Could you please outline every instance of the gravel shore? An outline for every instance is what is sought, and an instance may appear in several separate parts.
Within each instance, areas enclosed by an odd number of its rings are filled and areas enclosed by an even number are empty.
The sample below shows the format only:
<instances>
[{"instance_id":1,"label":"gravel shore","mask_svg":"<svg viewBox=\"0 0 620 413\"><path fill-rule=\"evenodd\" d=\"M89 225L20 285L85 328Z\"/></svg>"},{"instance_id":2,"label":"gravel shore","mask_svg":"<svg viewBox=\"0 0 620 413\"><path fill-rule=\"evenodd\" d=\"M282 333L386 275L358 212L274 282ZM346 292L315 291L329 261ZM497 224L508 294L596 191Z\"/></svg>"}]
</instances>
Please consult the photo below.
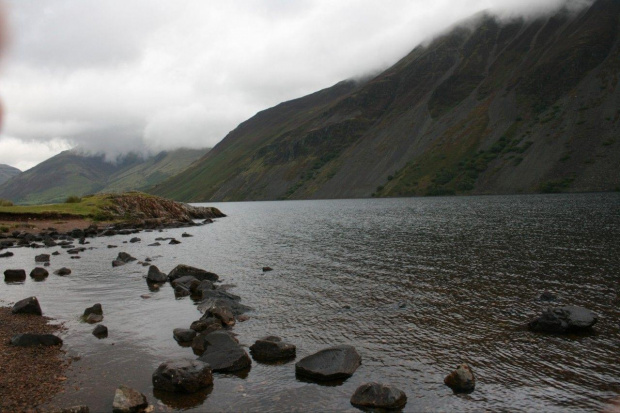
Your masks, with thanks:
<instances>
[{"instance_id":1,"label":"gravel shore","mask_svg":"<svg viewBox=\"0 0 620 413\"><path fill-rule=\"evenodd\" d=\"M20 314L13 315L10 308L0 306L0 412L28 412L38 410L57 393L63 391L63 382L67 379L64 375L68 365L63 352L59 346L47 347L17 347L10 345L10 339L14 334L24 333L57 334L63 326L48 324L49 318L40 316Z\"/></svg>"}]
</instances>

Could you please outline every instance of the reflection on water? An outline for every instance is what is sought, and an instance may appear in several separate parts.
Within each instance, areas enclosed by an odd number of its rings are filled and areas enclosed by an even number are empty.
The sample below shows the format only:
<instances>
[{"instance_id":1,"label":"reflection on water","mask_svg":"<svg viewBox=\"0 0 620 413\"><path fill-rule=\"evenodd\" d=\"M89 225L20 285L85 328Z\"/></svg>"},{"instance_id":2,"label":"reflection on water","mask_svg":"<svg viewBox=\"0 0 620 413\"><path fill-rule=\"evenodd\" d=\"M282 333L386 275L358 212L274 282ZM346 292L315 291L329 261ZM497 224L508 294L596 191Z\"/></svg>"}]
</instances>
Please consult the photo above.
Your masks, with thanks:
<instances>
[{"instance_id":1,"label":"reflection on water","mask_svg":"<svg viewBox=\"0 0 620 413\"><path fill-rule=\"evenodd\" d=\"M110 410L115 388L122 383L144 392L157 410L222 411L358 411L348 403L357 386L368 381L390 382L407 393L409 401L404 411L452 411L509 410L574 411L597 409L620 394L618 282L620 263L620 195L579 195L232 203L216 205L230 216L211 225L185 230L168 230L164 234L182 240L182 245L148 246L162 233L142 233L140 244L123 244L130 236L94 239L79 260L71 260L66 253L52 258L51 272L65 265L74 271L69 277L50 275L45 282L2 286L0 299L6 303L36 294L45 314L66 323L69 328L63 337L70 356L78 356L70 371L66 392L54 400L65 405L87 404L95 411ZM150 291L144 279L146 268L134 263L112 269L111 261L123 250L140 259L150 258L165 273L181 262L216 272L253 309L248 320L233 328L241 344L248 346L261 336L277 335L297 346L298 360L329 345L353 344L362 356L362 365L352 377L334 388L301 381L295 378L294 363L270 365L255 362L246 376L215 374L213 389L192 399L152 393L151 374L163 360L194 356L191 349L178 346L172 336L173 328L187 327L201 315L190 298L176 299L169 285ZM550 336L530 333L523 326L548 304L536 300L544 290L558 294L558 304L583 305L601 314L594 336ZM456 396L442 381L461 361L469 363L478 379L475 393ZM109 337L100 341L91 334L93 327L78 320L85 307L101 302ZM15 249L15 256L1 260L2 268L34 269L34 250ZM195 237L180 238L187 231ZM275 269L263 274L263 266ZM118 249L105 248L112 242Z\"/></svg>"}]
</instances>

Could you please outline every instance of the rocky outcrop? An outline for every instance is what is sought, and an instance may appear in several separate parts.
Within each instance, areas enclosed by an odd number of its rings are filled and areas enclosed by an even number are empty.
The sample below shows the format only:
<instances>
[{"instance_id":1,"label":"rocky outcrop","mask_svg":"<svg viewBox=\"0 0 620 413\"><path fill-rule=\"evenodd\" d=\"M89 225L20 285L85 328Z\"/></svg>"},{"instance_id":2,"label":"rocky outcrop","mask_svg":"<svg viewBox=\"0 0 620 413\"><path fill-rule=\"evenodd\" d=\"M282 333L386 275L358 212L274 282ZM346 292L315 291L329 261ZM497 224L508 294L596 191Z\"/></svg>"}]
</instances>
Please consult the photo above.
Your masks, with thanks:
<instances>
[{"instance_id":1,"label":"rocky outcrop","mask_svg":"<svg viewBox=\"0 0 620 413\"><path fill-rule=\"evenodd\" d=\"M327 381L345 379L353 375L353 374L361 364L361 357L352 345L341 345L322 350L302 359L296 363L296 374L303 377L320 381Z\"/></svg>"},{"instance_id":2,"label":"rocky outcrop","mask_svg":"<svg viewBox=\"0 0 620 413\"><path fill-rule=\"evenodd\" d=\"M475 388L475 377L470 367L466 364L462 364L457 367L458 368L454 371L444 379L444 383L449 387L455 392L460 393L466 393L473 392Z\"/></svg>"},{"instance_id":3,"label":"rocky outcrop","mask_svg":"<svg viewBox=\"0 0 620 413\"><path fill-rule=\"evenodd\" d=\"M598 315L591 311L585 308L576 306L565 306L563 307L549 308L543 312L541 316L531 321L528 325L529 329L536 332L557 333L561 334L566 333L588 331L595 325L598 320Z\"/></svg>"},{"instance_id":4,"label":"rocky outcrop","mask_svg":"<svg viewBox=\"0 0 620 413\"><path fill-rule=\"evenodd\" d=\"M210 365L199 360L181 360L179 361L167 361L161 364L153 374L152 381L154 389L171 392L186 393L194 393L202 389L210 387L213 383L212 371Z\"/></svg>"},{"instance_id":5,"label":"rocky outcrop","mask_svg":"<svg viewBox=\"0 0 620 413\"><path fill-rule=\"evenodd\" d=\"M122 385L116 389L113 401L113 413L143 413L148 407L148 403L145 395L132 388Z\"/></svg>"},{"instance_id":6,"label":"rocky outcrop","mask_svg":"<svg viewBox=\"0 0 620 413\"><path fill-rule=\"evenodd\" d=\"M357 388L350 401L352 405L363 408L390 409L399 409L405 406L407 398L403 391L395 387L374 382L366 383Z\"/></svg>"},{"instance_id":7,"label":"rocky outcrop","mask_svg":"<svg viewBox=\"0 0 620 413\"><path fill-rule=\"evenodd\" d=\"M42 311L37 298L33 296L16 302L12 308L12 314L27 314L42 315Z\"/></svg>"},{"instance_id":8,"label":"rocky outcrop","mask_svg":"<svg viewBox=\"0 0 620 413\"><path fill-rule=\"evenodd\" d=\"M273 361L291 359L296 356L296 347L295 345L283 342L280 337L272 336L267 336L256 341L250 348L250 353L255 361Z\"/></svg>"}]
</instances>

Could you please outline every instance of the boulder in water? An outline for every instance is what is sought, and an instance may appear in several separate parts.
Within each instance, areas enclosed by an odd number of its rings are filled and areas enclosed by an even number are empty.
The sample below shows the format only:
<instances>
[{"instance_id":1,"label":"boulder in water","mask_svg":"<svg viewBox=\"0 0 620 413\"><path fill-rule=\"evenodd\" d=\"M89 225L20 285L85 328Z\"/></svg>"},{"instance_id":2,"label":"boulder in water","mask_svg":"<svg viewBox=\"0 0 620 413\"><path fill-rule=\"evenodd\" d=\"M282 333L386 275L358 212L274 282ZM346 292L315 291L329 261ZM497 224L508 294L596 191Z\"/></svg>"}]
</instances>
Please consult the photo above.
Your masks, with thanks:
<instances>
[{"instance_id":1,"label":"boulder in water","mask_svg":"<svg viewBox=\"0 0 620 413\"><path fill-rule=\"evenodd\" d=\"M598 320L598 315L591 311L585 308L577 306L564 306L562 307L549 308L543 312L541 316L531 321L528 325L529 329L537 332L558 333L562 334L567 333L588 331Z\"/></svg>"},{"instance_id":2,"label":"boulder in water","mask_svg":"<svg viewBox=\"0 0 620 413\"><path fill-rule=\"evenodd\" d=\"M122 385L116 389L113 401L113 413L137 413L144 412L147 407L148 409L148 403L145 395L132 388Z\"/></svg>"},{"instance_id":3,"label":"boulder in water","mask_svg":"<svg viewBox=\"0 0 620 413\"><path fill-rule=\"evenodd\" d=\"M97 303L98 304L95 304L91 307L86 308L83 314L83 317L88 317L88 315L92 314L103 315L102 307L101 304Z\"/></svg>"},{"instance_id":4,"label":"boulder in water","mask_svg":"<svg viewBox=\"0 0 620 413\"><path fill-rule=\"evenodd\" d=\"M31 278L38 279L42 279L48 276L50 274L49 273L45 268L41 267L36 267L31 271L30 276Z\"/></svg>"},{"instance_id":5,"label":"boulder in water","mask_svg":"<svg viewBox=\"0 0 620 413\"><path fill-rule=\"evenodd\" d=\"M198 359L209 364L214 372L232 372L246 369L251 366L251 360L247 353L237 342L231 335L223 331L217 331L204 336L205 351Z\"/></svg>"},{"instance_id":6,"label":"boulder in water","mask_svg":"<svg viewBox=\"0 0 620 413\"><path fill-rule=\"evenodd\" d=\"M353 374L361 364L361 357L352 345L341 345L322 350L316 353L306 357L297 362L295 366L297 375L308 378L321 381L325 381L345 379L353 375Z\"/></svg>"},{"instance_id":7,"label":"boulder in water","mask_svg":"<svg viewBox=\"0 0 620 413\"><path fill-rule=\"evenodd\" d=\"M212 371L210 365L199 360L181 360L179 361L166 361L159 366L152 376L152 381L154 389L181 393L194 393L202 389L210 387L213 383Z\"/></svg>"},{"instance_id":8,"label":"boulder in water","mask_svg":"<svg viewBox=\"0 0 620 413\"><path fill-rule=\"evenodd\" d=\"M475 377L470 367L466 364L462 364L457 367L458 368L454 371L444 379L444 383L451 388L454 392L459 393L466 393L473 392L475 388Z\"/></svg>"},{"instance_id":9,"label":"boulder in water","mask_svg":"<svg viewBox=\"0 0 620 413\"><path fill-rule=\"evenodd\" d=\"M182 343L189 343L193 341L193 340L196 336L196 331L195 331L191 329L177 328L173 330L173 337L177 342Z\"/></svg>"},{"instance_id":10,"label":"boulder in water","mask_svg":"<svg viewBox=\"0 0 620 413\"><path fill-rule=\"evenodd\" d=\"M159 270L157 266L151 265L149 268L147 276L147 281L151 283L165 283L167 280L168 275L164 273Z\"/></svg>"},{"instance_id":11,"label":"boulder in water","mask_svg":"<svg viewBox=\"0 0 620 413\"><path fill-rule=\"evenodd\" d=\"M295 345L283 342L280 337L272 336L267 336L256 341L250 348L250 353L255 361L269 361L284 360L294 358L296 355L296 347Z\"/></svg>"},{"instance_id":12,"label":"boulder in water","mask_svg":"<svg viewBox=\"0 0 620 413\"><path fill-rule=\"evenodd\" d=\"M98 338L106 338L108 335L108 328L105 326L100 324L99 326L98 324L92 332L92 334Z\"/></svg>"},{"instance_id":13,"label":"boulder in water","mask_svg":"<svg viewBox=\"0 0 620 413\"><path fill-rule=\"evenodd\" d=\"M71 270L65 267L64 267L57 270L53 273L60 276L64 276L69 275L71 274Z\"/></svg>"},{"instance_id":14,"label":"boulder in water","mask_svg":"<svg viewBox=\"0 0 620 413\"><path fill-rule=\"evenodd\" d=\"M405 406L407 398L403 391L395 387L374 382L372 382L363 384L357 388L350 401L352 405L363 408L382 409L399 409Z\"/></svg>"},{"instance_id":15,"label":"boulder in water","mask_svg":"<svg viewBox=\"0 0 620 413\"><path fill-rule=\"evenodd\" d=\"M169 279L171 282L180 277L185 276L193 276L201 281L206 280L214 282L219 279L218 275L204 270L186 265L181 264L176 266L168 275Z\"/></svg>"},{"instance_id":16,"label":"boulder in water","mask_svg":"<svg viewBox=\"0 0 620 413\"><path fill-rule=\"evenodd\" d=\"M48 254L41 254L36 256L35 257L35 262L46 262L50 261L50 255Z\"/></svg>"},{"instance_id":17,"label":"boulder in water","mask_svg":"<svg viewBox=\"0 0 620 413\"><path fill-rule=\"evenodd\" d=\"M5 281L8 282L14 282L25 281L26 277L26 273L25 270L21 269L8 269L4 271Z\"/></svg>"},{"instance_id":18,"label":"boulder in water","mask_svg":"<svg viewBox=\"0 0 620 413\"><path fill-rule=\"evenodd\" d=\"M86 322L90 324L95 324L100 322L103 321L103 315L90 313L85 319Z\"/></svg>"}]
</instances>

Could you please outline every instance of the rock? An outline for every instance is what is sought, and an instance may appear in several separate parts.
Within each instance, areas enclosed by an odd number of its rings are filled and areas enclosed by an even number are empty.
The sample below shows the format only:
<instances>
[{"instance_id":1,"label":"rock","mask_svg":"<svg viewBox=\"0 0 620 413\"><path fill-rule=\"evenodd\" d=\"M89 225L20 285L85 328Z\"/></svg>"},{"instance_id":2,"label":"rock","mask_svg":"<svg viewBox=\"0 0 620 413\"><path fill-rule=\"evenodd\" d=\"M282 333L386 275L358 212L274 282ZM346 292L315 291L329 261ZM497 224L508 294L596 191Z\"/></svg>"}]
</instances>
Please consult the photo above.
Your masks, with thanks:
<instances>
[{"instance_id":1,"label":"rock","mask_svg":"<svg viewBox=\"0 0 620 413\"><path fill-rule=\"evenodd\" d=\"M108 329L106 326L102 325L97 325L93 331L92 332L93 335L100 339L105 338L108 336Z\"/></svg>"},{"instance_id":2,"label":"rock","mask_svg":"<svg viewBox=\"0 0 620 413\"><path fill-rule=\"evenodd\" d=\"M74 259L81 259L81 257L79 256L72 256L69 258Z\"/></svg>"},{"instance_id":3,"label":"rock","mask_svg":"<svg viewBox=\"0 0 620 413\"><path fill-rule=\"evenodd\" d=\"M212 371L210 365L199 360L187 360L167 361L161 364L152 375L152 381L154 389L182 393L194 393L202 389L210 387L213 383Z\"/></svg>"},{"instance_id":4,"label":"rock","mask_svg":"<svg viewBox=\"0 0 620 413\"><path fill-rule=\"evenodd\" d=\"M41 254L36 256L35 257L35 262L46 262L50 261L50 255L48 254Z\"/></svg>"},{"instance_id":5,"label":"rock","mask_svg":"<svg viewBox=\"0 0 620 413\"><path fill-rule=\"evenodd\" d=\"M210 291L215 289L214 285L211 281L205 280L199 282L199 284L192 284L190 289L191 293L199 298L205 298L205 291Z\"/></svg>"},{"instance_id":6,"label":"rock","mask_svg":"<svg viewBox=\"0 0 620 413\"><path fill-rule=\"evenodd\" d=\"M141 242L141 239L137 237L134 237L130 239L130 243L134 243Z\"/></svg>"},{"instance_id":7,"label":"rock","mask_svg":"<svg viewBox=\"0 0 620 413\"><path fill-rule=\"evenodd\" d=\"M176 245L181 244L181 242L175 239L173 239L168 243L171 245Z\"/></svg>"},{"instance_id":8,"label":"rock","mask_svg":"<svg viewBox=\"0 0 620 413\"><path fill-rule=\"evenodd\" d=\"M273 268L266 266L262 268L262 271L265 272L273 271Z\"/></svg>"},{"instance_id":9,"label":"rock","mask_svg":"<svg viewBox=\"0 0 620 413\"><path fill-rule=\"evenodd\" d=\"M109 249L116 248L118 247L115 245L107 245L108 250Z\"/></svg>"},{"instance_id":10,"label":"rock","mask_svg":"<svg viewBox=\"0 0 620 413\"><path fill-rule=\"evenodd\" d=\"M234 326L236 321L233 313L231 309L226 303L221 300L215 300L206 310L203 318L213 317L220 320L223 325L229 327Z\"/></svg>"},{"instance_id":11,"label":"rock","mask_svg":"<svg viewBox=\"0 0 620 413\"><path fill-rule=\"evenodd\" d=\"M1 254L0 253L0 258L6 258L14 256L14 253L9 251L6 252Z\"/></svg>"},{"instance_id":12,"label":"rock","mask_svg":"<svg viewBox=\"0 0 620 413\"><path fill-rule=\"evenodd\" d=\"M56 256L60 255L60 252L59 251L55 251L50 255Z\"/></svg>"},{"instance_id":13,"label":"rock","mask_svg":"<svg viewBox=\"0 0 620 413\"><path fill-rule=\"evenodd\" d=\"M374 382L363 384L357 388L350 401L352 405L359 407L366 408L391 409L399 409L405 406L407 398L403 391L395 387Z\"/></svg>"},{"instance_id":14,"label":"rock","mask_svg":"<svg viewBox=\"0 0 620 413\"><path fill-rule=\"evenodd\" d=\"M175 286L181 285L190 291L190 292L198 286L202 282L193 276L187 275L188 276L184 276L177 278L171 282L172 287L177 287Z\"/></svg>"},{"instance_id":15,"label":"rock","mask_svg":"<svg viewBox=\"0 0 620 413\"><path fill-rule=\"evenodd\" d=\"M201 281L206 280L213 282L217 281L219 279L218 275L201 269L181 264L176 266L168 275L169 281L171 282L183 276L192 276L196 278Z\"/></svg>"},{"instance_id":16,"label":"rock","mask_svg":"<svg viewBox=\"0 0 620 413\"><path fill-rule=\"evenodd\" d=\"M211 307L224 307L231 311L234 316L238 316L253 309L238 302L239 297L226 293L225 291L217 290L210 291L206 290L202 290L203 298L208 297L201 302L198 306L198 310L207 313Z\"/></svg>"},{"instance_id":17,"label":"rock","mask_svg":"<svg viewBox=\"0 0 620 413\"><path fill-rule=\"evenodd\" d=\"M112 267L117 267L122 266L126 264L124 261L117 260L113 260L112 263Z\"/></svg>"},{"instance_id":18,"label":"rock","mask_svg":"<svg viewBox=\"0 0 620 413\"><path fill-rule=\"evenodd\" d=\"M247 353L236 341L231 335L223 331L216 331L203 337L205 347L205 351L198 359L209 364L214 372L232 372L242 370L251 366L251 360Z\"/></svg>"},{"instance_id":19,"label":"rock","mask_svg":"<svg viewBox=\"0 0 620 413\"><path fill-rule=\"evenodd\" d=\"M36 267L31 271L30 276L31 278L38 279L42 279L48 276L49 272L44 268L40 267Z\"/></svg>"},{"instance_id":20,"label":"rock","mask_svg":"<svg viewBox=\"0 0 620 413\"><path fill-rule=\"evenodd\" d=\"M214 222L213 219L209 218L206 219L201 223L206 224L210 224Z\"/></svg>"},{"instance_id":21,"label":"rock","mask_svg":"<svg viewBox=\"0 0 620 413\"><path fill-rule=\"evenodd\" d=\"M117 256L116 260L121 261L127 263L138 260L129 254L124 252L119 252L118 256Z\"/></svg>"},{"instance_id":22,"label":"rock","mask_svg":"<svg viewBox=\"0 0 620 413\"><path fill-rule=\"evenodd\" d=\"M174 293L177 298L189 296L191 295L191 292L184 286L180 284L174 288Z\"/></svg>"},{"instance_id":23,"label":"rock","mask_svg":"<svg viewBox=\"0 0 620 413\"><path fill-rule=\"evenodd\" d=\"M213 317L209 317L195 321L191 324L190 328L198 333L203 333L207 334L223 328L222 324L220 320Z\"/></svg>"},{"instance_id":24,"label":"rock","mask_svg":"<svg viewBox=\"0 0 620 413\"><path fill-rule=\"evenodd\" d=\"M90 314L86 317L85 321L90 324L94 324L103 321L103 316L98 314Z\"/></svg>"},{"instance_id":25,"label":"rock","mask_svg":"<svg viewBox=\"0 0 620 413\"><path fill-rule=\"evenodd\" d=\"M113 413L143 413L148 406L148 403L145 395L127 386L121 385L116 390L113 402Z\"/></svg>"},{"instance_id":26,"label":"rock","mask_svg":"<svg viewBox=\"0 0 620 413\"><path fill-rule=\"evenodd\" d=\"M188 343L193 341L193 340L196 336L196 331L189 329L177 328L173 330L173 336L176 341L180 343Z\"/></svg>"},{"instance_id":27,"label":"rock","mask_svg":"<svg viewBox=\"0 0 620 413\"><path fill-rule=\"evenodd\" d=\"M54 272L54 274L61 276L65 276L71 274L71 270L65 267L62 268Z\"/></svg>"},{"instance_id":28,"label":"rock","mask_svg":"<svg viewBox=\"0 0 620 413\"><path fill-rule=\"evenodd\" d=\"M25 281L26 277L26 273L25 270L21 269L8 269L4 271L5 280L6 282L10 282Z\"/></svg>"},{"instance_id":29,"label":"rock","mask_svg":"<svg viewBox=\"0 0 620 413\"><path fill-rule=\"evenodd\" d=\"M564 307L549 308L543 312L541 316L527 324L530 330L539 332L556 333L564 333L579 332L589 330L598 320L598 315L591 311L585 308L576 306L562 306Z\"/></svg>"},{"instance_id":30,"label":"rock","mask_svg":"<svg viewBox=\"0 0 620 413\"><path fill-rule=\"evenodd\" d=\"M168 276L164 273L159 270L157 266L151 265L149 268L147 276L147 281L151 283L165 283L167 280Z\"/></svg>"},{"instance_id":31,"label":"rock","mask_svg":"<svg viewBox=\"0 0 620 413\"><path fill-rule=\"evenodd\" d=\"M317 380L324 381L343 379L350 377L357 369L361 364L361 357L352 345L341 345L322 350L312 355L305 357L295 364L297 375Z\"/></svg>"},{"instance_id":32,"label":"rock","mask_svg":"<svg viewBox=\"0 0 620 413\"><path fill-rule=\"evenodd\" d=\"M88 317L88 315L92 314L103 315L102 307L101 304L97 303L91 307L86 308L83 314L83 317Z\"/></svg>"},{"instance_id":33,"label":"rock","mask_svg":"<svg viewBox=\"0 0 620 413\"><path fill-rule=\"evenodd\" d=\"M194 236L188 233L184 232L182 235L182 237L192 237Z\"/></svg>"},{"instance_id":34,"label":"rock","mask_svg":"<svg viewBox=\"0 0 620 413\"><path fill-rule=\"evenodd\" d=\"M462 392L466 393L474 391L475 385L475 378L473 372L467 364L462 364L454 371L444 379L444 383L448 386L455 392Z\"/></svg>"},{"instance_id":35,"label":"rock","mask_svg":"<svg viewBox=\"0 0 620 413\"><path fill-rule=\"evenodd\" d=\"M280 337L272 336L267 336L256 341L250 348L250 353L255 361L273 361L277 360L290 359L296 357L296 346L282 341Z\"/></svg>"},{"instance_id":36,"label":"rock","mask_svg":"<svg viewBox=\"0 0 620 413\"><path fill-rule=\"evenodd\" d=\"M147 245L149 246L160 246L162 245L158 242L153 243Z\"/></svg>"},{"instance_id":37,"label":"rock","mask_svg":"<svg viewBox=\"0 0 620 413\"><path fill-rule=\"evenodd\" d=\"M54 335L50 334L38 334L24 333L22 334L18 334L12 337L10 341L12 345L17 346L23 347L38 346L40 345L45 346L49 346L62 345L63 341L58 337Z\"/></svg>"},{"instance_id":38,"label":"rock","mask_svg":"<svg viewBox=\"0 0 620 413\"><path fill-rule=\"evenodd\" d=\"M33 296L16 302L12 308L12 314L27 314L42 315L42 311L37 298Z\"/></svg>"},{"instance_id":39,"label":"rock","mask_svg":"<svg viewBox=\"0 0 620 413\"><path fill-rule=\"evenodd\" d=\"M552 293L548 291L545 291L539 296L539 300L542 301L555 301L557 300L557 296Z\"/></svg>"}]
</instances>

